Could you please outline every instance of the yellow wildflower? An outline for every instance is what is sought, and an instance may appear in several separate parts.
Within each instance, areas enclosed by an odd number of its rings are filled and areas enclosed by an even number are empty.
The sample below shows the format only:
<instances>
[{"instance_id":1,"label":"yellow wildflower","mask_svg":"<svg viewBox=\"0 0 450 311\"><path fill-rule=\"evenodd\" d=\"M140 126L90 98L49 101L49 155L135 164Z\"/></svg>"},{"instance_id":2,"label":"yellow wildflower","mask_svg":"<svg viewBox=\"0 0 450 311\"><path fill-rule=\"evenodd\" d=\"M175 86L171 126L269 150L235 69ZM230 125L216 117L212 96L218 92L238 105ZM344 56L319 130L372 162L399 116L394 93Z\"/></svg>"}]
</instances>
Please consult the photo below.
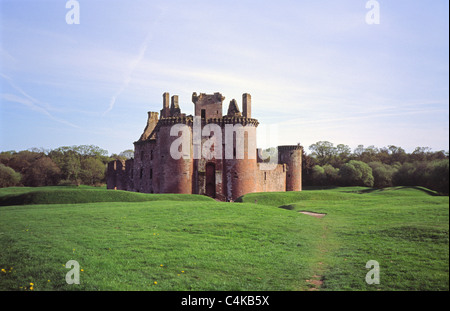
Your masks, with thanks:
<instances>
[{"instance_id":1,"label":"yellow wildflower","mask_svg":"<svg viewBox=\"0 0 450 311\"><path fill-rule=\"evenodd\" d=\"M156 285L157 283L155 280L154 284Z\"/></svg>"}]
</instances>

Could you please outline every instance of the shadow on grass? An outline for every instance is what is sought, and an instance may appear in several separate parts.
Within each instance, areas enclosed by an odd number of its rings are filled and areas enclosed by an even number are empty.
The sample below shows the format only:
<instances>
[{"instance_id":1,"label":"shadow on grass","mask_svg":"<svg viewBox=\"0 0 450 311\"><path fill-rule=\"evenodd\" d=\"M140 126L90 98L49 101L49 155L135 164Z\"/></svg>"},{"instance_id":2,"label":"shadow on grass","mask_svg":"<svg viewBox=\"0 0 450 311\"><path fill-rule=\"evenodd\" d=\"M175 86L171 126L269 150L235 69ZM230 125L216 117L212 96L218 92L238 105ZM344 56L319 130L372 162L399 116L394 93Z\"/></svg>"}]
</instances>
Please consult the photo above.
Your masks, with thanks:
<instances>
[{"instance_id":1,"label":"shadow on grass","mask_svg":"<svg viewBox=\"0 0 450 311\"><path fill-rule=\"evenodd\" d=\"M399 187L379 188L372 188L359 191L358 192L358 193L363 194L370 193L378 191L378 192L389 191L401 190L408 189L412 189L421 191L431 196L441 196L440 194L436 192L420 186L397 186Z\"/></svg>"},{"instance_id":2,"label":"shadow on grass","mask_svg":"<svg viewBox=\"0 0 450 311\"><path fill-rule=\"evenodd\" d=\"M302 190L329 190L339 188L339 186L304 186L303 185Z\"/></svg>"}]
</instances>

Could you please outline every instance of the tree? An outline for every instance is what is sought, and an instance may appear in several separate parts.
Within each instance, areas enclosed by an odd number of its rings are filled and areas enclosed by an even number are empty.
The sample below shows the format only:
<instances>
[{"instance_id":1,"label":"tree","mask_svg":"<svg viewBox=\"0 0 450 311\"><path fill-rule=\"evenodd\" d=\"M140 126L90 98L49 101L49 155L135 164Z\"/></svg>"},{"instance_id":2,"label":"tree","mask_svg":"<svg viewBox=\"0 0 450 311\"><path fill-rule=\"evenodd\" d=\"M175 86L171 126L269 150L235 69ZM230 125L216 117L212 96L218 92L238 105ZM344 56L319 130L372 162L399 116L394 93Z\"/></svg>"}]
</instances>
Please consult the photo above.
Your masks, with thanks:
<instances>
[{"instance_id":1,"label":"tree","mask_svg":"<svg viewBox=\"0 0 450 311\"><path fill-rule=\"evenodd\" d=\"M392 166L378 162L371 162L367 164L372 168L372 172L374 179L374 185L376 188L380 188L389 187L393 185L392 179L395 172L396 172L396 168Z\"/></svg>"},{"instance_id":2,"label":"tree","mask_svg":"<svg viewBox=\"0 0 450 311\"><path fill-rule=\"evenodd\" d=\"M317 165L312 168L312 181L313 185L317 186L321 186L325 185L326 181L326 175L324 169L319 165Z\"/></svg>"},{"instance_id":3,"label":"tree","mask_svg":"<svg viewBox=\"0 0 450 311\"><path fill-rule=\"evenodd\" d=\"M61 179L64 180L71 181L75 183L79 183L79 175L81 171L81 157L79 153L75 149L75 147L70 147L64 146L53 150L49 152L49 156L58 166L61 170Z\"/></svg>"},{"instance_id":4,"label":"tree","mask_svg":"<svg viewBox=\"0 0 450 311\"><path fill-rule=\"evenodd\" d=\"M27 169L29 167L38 159L44 156L46 156L42 153L33 152L31 151L25 150L17 153L13 154L9 161L5 164L13 169L17 172L23 174Z\"/></svg>"},{"instance_id":5,"label":"tree","mask_svg":"<svg viewBox=\"0 0 450 311\"><path fill-rule=\"evenodd\" d=\"M333 145L333 143L326 141L319 141L314 144L310 145L309 148L312 152L311 156L315 158L318 164L322 166L330 162L330 161L336 154L336 149Z\"/></svg>"},{"instance_id":6,"label":"tree","mask_svg":"<svg viewBox=\"0 0 450 311\"><path fill-rule=\"evenodd\" d=\"M335 158L333 159L333 163L330 163L335 167L339 167L343 165L344 163L348 162L351 156L351 148L347 145L342 144L338 144L336 147L335 154Z\"/></svg>"},{"instance_id":7,"label":"tree","mask_svg":"<svg viewBox=\"0 0 450 311\"><path fill-rule=\"evenodd\" d=\"M0 163L0 188L7 187L16 186L20 184L21 178L21 174L15 171L11 168L6 166L5 165Z\"/></svg>"},{"instance_id":8,"label":"tree","mask_svg":"<svg viewBox=\"0 0 450 311\"><path fill-rule=\"evenodd\" d=\"M47 156L43 156L37 160L31 165L26 169L23 175L23 184L27 186L45 186L56 185L59 180L61 171L57 165Z\"/></svg>"},{"instance_id":9,"label":"tree","mask_svg":"<svg viewBox=\"0 0 450 311\"><path fill-rule=\"evenodd\" d=\"M445 195L449 195L449 159L445 159L443 160L437 161L433 163L433 167L430 176L430 180L431 188Z\"/></svg>"},{"instance_id":10,"label":"tree","mask_svg":"<svg viewBox=\"0 0 450 311\"><path fill-rule=\"evenodd\" d=\"M82 184L95 185L99 184L104 181L106 171L106 167L104 163L100 159L92 157L89 157L81 160L81 171L80 173Z\"/></svg>"},{"instance_id":11,"label":"tree","mask_svg":"<svg viewBox=\"0 0 450 311\"><path fill-rule=\"evenodd\" d=\"M352 160L342 166L339 171L339 177L343 185L350 186L365 186L372 187L374 183L374 180L370 166L363 162L354 160Z\"/></svg>"},{"instance_id":12,"label":"tree","mask_svg":"<svg viewBox=\"0 0 450 311\"><path fill-rule=\"evenodd\" d=\"M336 186L338 182L339 176L339 169L336 168L331 165L327 164L323 166L323 168L326 178L326 184Z\"/></svg>"},{"instance_id":13,"label":"tree","mask_svg":"<svg viewBox=\"0 0 450 311\"><path fill-rule=\"evenodd\" d=\"M389 145L388 148L390 155L390 163L398 162L403 163L407 160L407 155L404 149L403 148L392 145Z\"/></svg>"},{"instance_id":14,"label":"tree","mask_svg":"<svg viewBox=\"0 0 450 311\"><path fill-rule=\"evenodd\" d=\"M130 149L129 149L122 151L119 155L119 157L123 157L125 159L130 159L134 158L134 150Z\"/></svg>"}]
</instances>

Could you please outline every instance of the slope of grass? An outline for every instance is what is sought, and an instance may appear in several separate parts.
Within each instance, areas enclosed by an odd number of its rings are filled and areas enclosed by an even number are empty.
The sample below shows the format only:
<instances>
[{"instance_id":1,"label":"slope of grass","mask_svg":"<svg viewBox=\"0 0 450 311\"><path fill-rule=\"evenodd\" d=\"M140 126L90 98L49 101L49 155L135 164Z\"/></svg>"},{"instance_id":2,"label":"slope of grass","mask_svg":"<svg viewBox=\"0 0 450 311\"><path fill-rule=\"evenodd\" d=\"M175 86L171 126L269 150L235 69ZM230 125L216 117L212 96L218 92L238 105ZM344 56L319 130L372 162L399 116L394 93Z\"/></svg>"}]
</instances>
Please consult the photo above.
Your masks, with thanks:
<instances>
[{"instance_id":1,"label":"slope of grass","mask_svg":"<svg viewBox=\"0 0 450 311\"><path fill-rule=\"evenodd\" d=\"M378 190L369 188L339 188L327 190L306 191L283 198L277 194L265 200L257 194L243 196L243 201L259 196L258 203L276 206L295 212L302 211L309 211L328 214L323 218L317 220L324 228L316 233L323 237L318 246L321 256L315 273L321 276L323 290L449 290L449 197L437 196L435 192L421 187L396 187ZM367 271L365 264L370 260L377 260L380 265L380 285L369 285L364 281ZM341 201L332 196L338 192L345 195ZM333 199L320 201L324 194ZM317 193L316 200L305 199Z\"/></svg>"},{"instance_id":2,"label":"slope of grass","mask_svg":"<svg viewBox=\"0 0 450 311\"><path fill-rule=\"evenodd\" d=\"M0 268L7 272L0 273L0 290L30 290L30 283L34 284L33 290L269 290L300 290L305 288L304 280L311 275L315 238L314 231L317 226L313 218L275 208L255 206L251 204L235 204L199 201L182 202L166 201L154 201L135 203L100 203L59 205L9 206L0 208L0 242L2 249L0 256ZM67 285L64 276L70 271L63 266L70 260L77 260L81 266L80 285Z\"/></svg>"},{"instance_id":3,"label":"slope of grass","mask_svg":"<svg viewBox=\"0 0 450 311\"><path fill-rule=\"evenodd\" d=\"M105 188L85 187L78 188L72 187L44 187L40 188L13 189L8 191L0 192L0 206L15 205L44 204L67 204L82 203L105 202L140 202L160 200L183 201L214 201L210 198L205 196L196 195L174 194L151 194L132 192L117 190L106 190Z\"/></svg>"},{"instance_id":4,"label":"slope of grass","mask_svg":"<svg viewBox=\"0 0 450 311\"><path fill-rule=\"evenodd\" d=\"M34 189L31 193L38 192L60 198L58 204L0 206L0 290L30 290L30 283L34 283L33 290L306 290L310 289L331 290L449 290L449 197L436 196L425 188L399 187L380 190L358 187L351 187L286 193L258 193L245 195L239 200L245 203L220 203L205 197L187 196L177 202L176 195L148 195L154 201L126 202L120 191L108 191L104 189L64 189L55 194L53 188ZM95 192L103 199L108 195L117 195L120 202L104 202L69 204L59 204L71 200L64 195L79 190L81 195L90 200L96 199ZM78 260L82 269L79 286L65 283L65 263L69 260ZM369 285L364 281L368 270L365 266L370 259L380 263L380 284ZM327 214L319 219L297 212L303 210ZM131 192L136 200L147 195ZM0 198L10 195L16 190L10 189L8 194L0 194Z\"/></svg>"}]
</instances>

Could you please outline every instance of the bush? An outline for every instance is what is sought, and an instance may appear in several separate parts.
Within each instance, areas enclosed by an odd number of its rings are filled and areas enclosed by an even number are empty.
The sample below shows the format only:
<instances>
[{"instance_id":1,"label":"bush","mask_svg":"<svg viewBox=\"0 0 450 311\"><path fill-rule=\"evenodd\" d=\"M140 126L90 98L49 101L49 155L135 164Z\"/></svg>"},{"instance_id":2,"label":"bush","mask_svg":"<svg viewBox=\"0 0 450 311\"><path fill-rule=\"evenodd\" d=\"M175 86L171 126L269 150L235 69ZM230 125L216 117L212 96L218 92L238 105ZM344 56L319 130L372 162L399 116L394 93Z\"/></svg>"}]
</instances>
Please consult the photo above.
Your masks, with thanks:
<instances>
[{"instance_id":1,"label":"bush","mask_svg":"<svg viewBox=\"0 0 450 311\"><path fill-rule=\"evenodd\" d=\"M326 177L325 173L324 168L319 165L317 165L312 168L312 181L313 185L317 186L321 186L325 184L326 182Z\"/></svg>"},{"instance_id":2,"label":"bush","mask_svg":"<svg viewBox=\"0 0 450 311\"><path fill-rule=\"evenodd\" d=\"M436 161L433 163L433 167L430 174L430 188L439 192L446 195L449 195L449 158L444 160Z\"/></svg>"},{"instance_id":3,"label":"bush","mask_svg":"<svg viewBox=\"0 0 450 311\"><path fill-rule=\"evenodd\" d=\"M374 184L374 180L371 167L367 164L363 162L359 161L352 160L342 166L339 171L339 176L341 184L345 186L363 186L372 187Z\"/></svg>"},{"instance_id":4,"label":"bush","mask_svg":"<svg viewBox=\"0 0 450 311\"><path fill-rule=\"evenodd\" d=\"M322 166L317 165L312 168L312 181L313 185L318 186L333 185L337 185L339 169L335 168L332 166L328 164L327 164L322 167Z\"/></svg>"},{"instance_id":5,"label":"bush","mask_svg":"<svg viewBox=\"0 0 450 311\"><path fill-rule=\"evenodd\" d=\"M0 163L0 188L7 187L16 186L20 184L21 178L21 174L15 171L11 168Z\"/></svg>"},{"instance_id":6,"label":"bush","mask_svg":"<svg viewBox=\"0 0 450 311\"><path fill-rule=\"evenodd\" d=\"M368 165L372 168L372 172L374 179L374 187L379 188L390 187L394 184L393 183L392 179L394 174L397 170L395 167L390 165L384 164L380 162L370 162Z\"/></svg>"}]
</instances>

